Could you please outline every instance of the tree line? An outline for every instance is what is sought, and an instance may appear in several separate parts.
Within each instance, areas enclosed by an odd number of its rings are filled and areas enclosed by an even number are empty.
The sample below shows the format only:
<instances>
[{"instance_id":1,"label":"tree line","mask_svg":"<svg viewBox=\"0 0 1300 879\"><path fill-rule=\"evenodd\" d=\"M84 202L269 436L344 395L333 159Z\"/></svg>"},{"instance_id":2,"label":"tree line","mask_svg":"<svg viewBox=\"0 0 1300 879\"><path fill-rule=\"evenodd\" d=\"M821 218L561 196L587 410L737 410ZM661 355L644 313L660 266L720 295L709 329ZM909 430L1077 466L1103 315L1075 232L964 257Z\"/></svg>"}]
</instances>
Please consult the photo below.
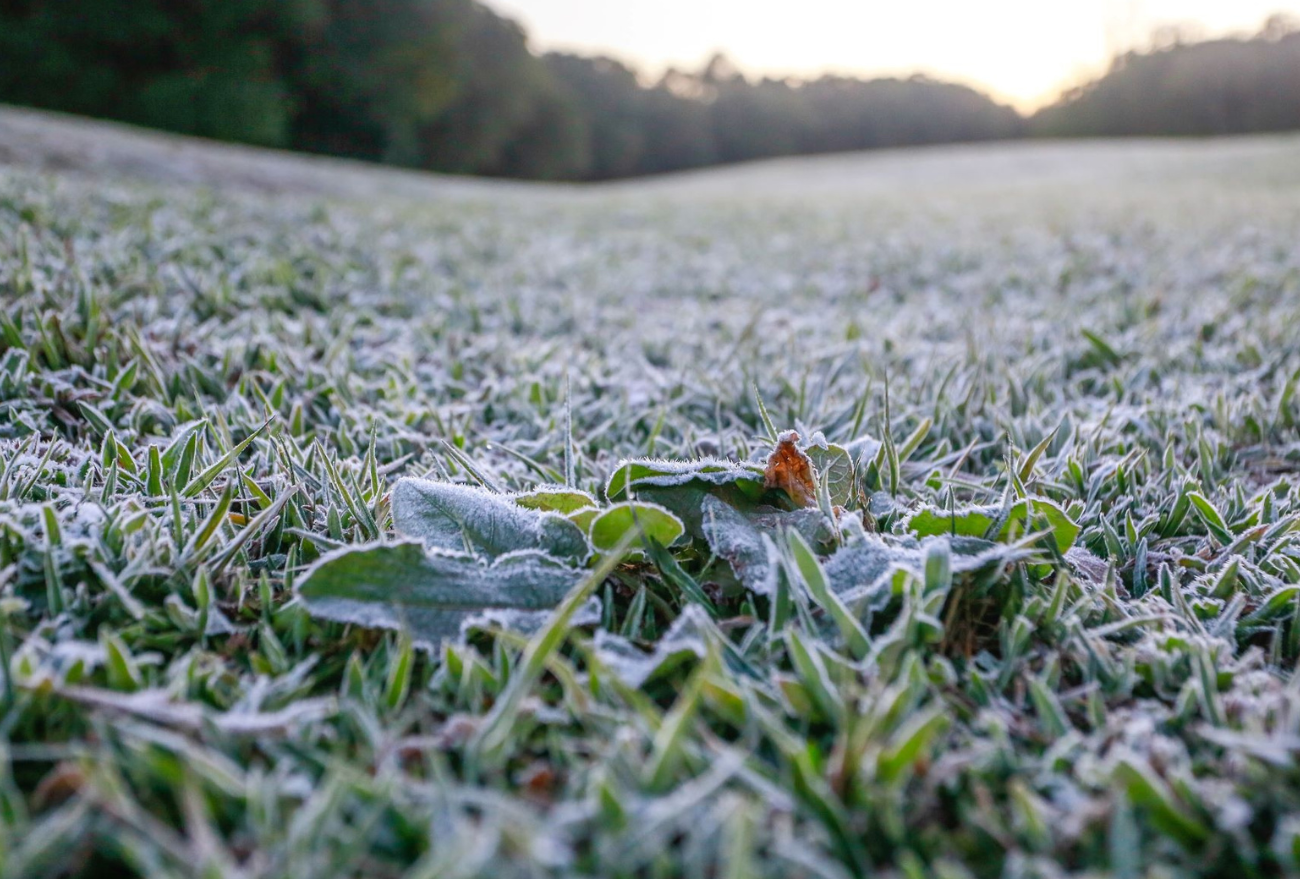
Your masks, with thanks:
<instances>
[{"instance_id":1,"label":"tree line","mask_svg":"<svg viewBox=\"0 0 1300 879\"><path fill-rule=\"evenodd\" d=\"M614 59L532 53L520 26L471 0L0 0L0 101L102 117L204 137L329 154L451 173L556 180L613 179L774 156L1019 137L1028 134L1216 133L1300 127L1294 83L1300 82L1300 37L1284 26L1250 40L1225 40L1123 57L1106 76L1029 119L967 87L921 77L866 80L830 76L808 81L745 78L721 56L697 72L672 70L652 83Z\"/></svg>"},{"instance_id":2,"label":"tree line","mask_svg":"<svg viewBox=\"0 0 1300 879\"><path fill-rule=\"evenodd\" d=\"M1300 23L1281 15L1272 17L1255 37L1189 42L1175 30L1148 52L1129 52L1115 58L1107 74L1094 81L1066 92L1057 103L1041 110L1029 120L1031 134L1050 136L1195 136L1300 130Z\"/></svg>"}]
</instances>

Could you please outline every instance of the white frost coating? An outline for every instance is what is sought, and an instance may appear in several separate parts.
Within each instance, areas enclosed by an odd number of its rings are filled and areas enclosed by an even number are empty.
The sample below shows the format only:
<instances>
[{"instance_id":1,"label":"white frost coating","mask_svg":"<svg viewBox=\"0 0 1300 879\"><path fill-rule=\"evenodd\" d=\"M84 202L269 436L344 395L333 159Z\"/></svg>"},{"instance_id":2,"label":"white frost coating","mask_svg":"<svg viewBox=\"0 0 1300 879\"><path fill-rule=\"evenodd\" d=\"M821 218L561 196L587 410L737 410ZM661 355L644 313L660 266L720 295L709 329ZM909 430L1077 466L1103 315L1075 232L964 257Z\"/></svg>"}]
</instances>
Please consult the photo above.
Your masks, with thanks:
<instances>
[{"instance_id":1,"label":"white frost coating","mask_svg":"<svg viewBox=\"0 0 1300 879\"><path fill-rule=\"evenodd\" d=\"M698 480L714 485L723 485L739 481L762 480L763 466L747 462L742 463L711 457L692 460L670 460L643 458L626 459L619 462L612 471L606 486L606 494L612 501L629 486L645 485L663 487L683 485Z\"/></svg>"},{"instance_id":2,"label":"white frost coating","mask_svg":"<svg viewBox=\"0 0 1300 879\"><path fill-rule=\"evenodd\" d=\"M831 588L848 602L865 599L876 609L888 602L890 584L894 573L901 570L924 578L926 554L932 544L945 543L950 551L950 570L954 573L978 571L995 564L1005 564L1022 559L1032 554L1027 550L973 538L937 536L927 538L919 542L909 538L901 542L870 534L842 547L822 563Z\"/></svg>"},{"instance_id":3,"label":"white frost coating","mask_svg":"<svg viewBox=\"0 0 1300 879\"><path fill-rule=\"evenodd\" d=\"M171 693L163 689L151 689L128 693L87 686L68 686L58 688L59 694L64 698L107 711L132 715L162 725L185 730L198 731L210 725L224 733L237 736L267 736L287 733L300 726L318 721L337 712L337 701L331 697L302 699L276 711L267 712L237 709L225 712L215 712L195 702L177 702Z\"/></svg>"},{"instance_id":4,"label":"white frost coating","mask_svg":"<svg viewBox=\"0 0 1300 879\"><path fill-rule=\"evenodd\" d=\"M707 494L701 502L701 531L712 552L727 561L744 587L758 594L769 595L775 593L779 554L772 540L787 531L797 531L810 544L817 545L832 535L827 520L819 510L810 508L787 512L742 513L716 497Z\"/></svg>"},{"instance_id":5,"label":"white frost coating","mask_svg":"<svg viewBox=\"0 0 1300 879\"><path fill-rule=\"evenodd\" d=\"M865 435L842 445L856 465L861 465L874 459L882 445L881 440Z\"/></svg>"},{"instance_id":6,"label":"white frost coating","mask_svg":"<svg viewBox=\"0 0 1300 879\"><path fill-rule=\"evenodd\" d=\"M432 650L443 640L460 638L464 622L492 608L549 613L584 576L585 571L567 566L536 550L511 552L490 565L468 555L427 549L417 542L395 544L376 544L336 551L316 562L297 586L298 595L311 614L327 619L366 627L409 631L415 643Z\"/></svg>"},{"instance_id":7,"label":"white frost coating","mask_svg":"<svg viewBox=\"0 0 1300 879\"><path fill-rule=\"evenodd\" d=\"M728 562L746 589L761 595L775 594L778 558L776 550L770 539L754 524L738 511L709 494L701 503L702 529L711 551Z\"/></svg>"},{"instance_id":8,"label":"white frost coating","mask_svg":"<svg viewBox=\"0 0 1300 879\"><path fill-rule=\"evenodd\" d=\"M507 498L476 487L404 477L392 489L392 507L395 526L403 534L423 540L427 546L455 551L469 550L493 557L517 550L536 549L545 551L557 557L583 562L591 555L586 538L578 527L559 514L522 508Z\"/></svg>"},{"instance_id":9,"label":"white frost coating","mask_svg":"<svg viewBox=\"0 0 1300 879\"><path fill-rule=\"evenodd\" d=\"M490 608L466 618L461 624L461 635L465 634L472 629L484 630L493 628L504 629L526 635L532 635L541 629L549 620L553 610L534 611L503 608ZM599 625L602 619L603 606L599 597L592 597L575 611L569 627L592 626Z\"/></svg>"},{"instance_id":10,"label":"white frost coating","mask_svg":"<svg viewBox=\"0 0 1300 879\"><path fill-rule=\"evenodd\" d=\"M712 625L706 613L698 605L688 605L656 645L652 652L646 653L621 636L602 630L596 633L594 643L597 658L629 687L638 688L655 675L667 671L679 662L690 657L703 658L707 653L707 634Z\"/></svg>"}]
</instances>

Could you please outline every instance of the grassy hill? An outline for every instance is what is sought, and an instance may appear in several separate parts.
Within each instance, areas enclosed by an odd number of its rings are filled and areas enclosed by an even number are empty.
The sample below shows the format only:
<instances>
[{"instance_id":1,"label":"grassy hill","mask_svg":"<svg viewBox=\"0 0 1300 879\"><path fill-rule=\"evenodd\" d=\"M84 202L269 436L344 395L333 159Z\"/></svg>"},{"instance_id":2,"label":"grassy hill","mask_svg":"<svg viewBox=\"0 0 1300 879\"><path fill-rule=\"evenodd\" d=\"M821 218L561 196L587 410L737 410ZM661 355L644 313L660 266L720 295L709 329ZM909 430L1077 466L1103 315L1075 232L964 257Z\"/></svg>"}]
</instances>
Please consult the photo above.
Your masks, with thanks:
<instances>
[{"instance_id":1,"label":"grassy hill","mask_svg":"<svg viewBox=\"0 0 1300 879\"><path fill-rule=\"evenodd\" d=\"M1282 875L1300 869L1300 600L1300 399L1300 138L997 145L787 160L590 188L454 180L196 142L24 111L0 110L0 861L4 875L439 876L851 876ZM681 523L672 546L606 541L585 514L537 513L536 485L562 484L606 510L627 458L716 459L719 476L652 476L631 486L640 525ZM816 508L754 480L783 429L824 437ZM395 481L407 475L486 488L428 489L445 507L413 513ZM428 633L491 604L474 583L505 586L512 563L523 585L448 640ZM544 609L540 583L573 581L559 617L515 612ZM443 547L395 559L394 510L406 531ZM563 559L542 532L576 528L583 552Z\"/></svg>"}]
</instances>

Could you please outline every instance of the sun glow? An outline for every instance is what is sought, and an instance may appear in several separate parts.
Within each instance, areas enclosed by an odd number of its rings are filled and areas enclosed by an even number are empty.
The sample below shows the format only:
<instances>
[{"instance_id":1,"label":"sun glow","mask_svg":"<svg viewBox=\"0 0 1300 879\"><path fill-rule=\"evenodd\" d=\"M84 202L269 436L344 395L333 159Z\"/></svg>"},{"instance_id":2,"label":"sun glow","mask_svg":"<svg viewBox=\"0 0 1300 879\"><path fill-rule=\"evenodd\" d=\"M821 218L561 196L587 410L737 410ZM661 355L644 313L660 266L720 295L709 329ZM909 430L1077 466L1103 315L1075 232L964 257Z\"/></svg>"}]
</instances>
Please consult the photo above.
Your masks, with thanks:
<instances>
[{"instance_id":1,"label":"sun glow","mask_svg":"<svg viewBox=\"0 0 1300 879\"><path fill-rule=\"evenodd\" d=\"M671 66L697 70L714 52L724 52L746 74L809 77L829 72L860 76L925 74L975 86L1025 111L1051 101L1061 90L1102 72L1115 52L1148 46L1152 32L1175 24L1194 36L1255 32L1274 11L1300 14L1300 0L1076 0L1067 3L1036 0L913 0L907 3L866 0L804 0L796 4L774 0L488 0L490 5L524 24L537 50L557 49L617 57L653 75Z\"/></svg>"}]
</instances>

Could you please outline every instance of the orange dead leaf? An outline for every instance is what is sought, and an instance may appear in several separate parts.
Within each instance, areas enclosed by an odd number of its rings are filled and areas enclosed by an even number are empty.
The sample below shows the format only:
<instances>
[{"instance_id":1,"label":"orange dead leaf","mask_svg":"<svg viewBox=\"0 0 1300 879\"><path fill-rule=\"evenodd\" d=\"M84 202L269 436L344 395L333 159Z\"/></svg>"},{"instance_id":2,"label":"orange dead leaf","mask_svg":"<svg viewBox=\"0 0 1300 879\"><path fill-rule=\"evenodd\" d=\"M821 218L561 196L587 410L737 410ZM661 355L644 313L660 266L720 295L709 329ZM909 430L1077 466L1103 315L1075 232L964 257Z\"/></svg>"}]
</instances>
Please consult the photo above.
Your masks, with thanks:
<instances>
[{"instance_id":1,"label":"orange dead leaf","mask_svg":"<svg viewBox=\"0 0 1300 879\"><path fill-rule=\"evenodd\" d=\"M817 505L816 494L816 480L811 460L797 445L800 436L794 431L787 431L779 435L777 445L768 459L765 471L765 488L771 489L776 488L783 489L796 505L802 507L813 507Z\"/></svg>"}]
</instances>

